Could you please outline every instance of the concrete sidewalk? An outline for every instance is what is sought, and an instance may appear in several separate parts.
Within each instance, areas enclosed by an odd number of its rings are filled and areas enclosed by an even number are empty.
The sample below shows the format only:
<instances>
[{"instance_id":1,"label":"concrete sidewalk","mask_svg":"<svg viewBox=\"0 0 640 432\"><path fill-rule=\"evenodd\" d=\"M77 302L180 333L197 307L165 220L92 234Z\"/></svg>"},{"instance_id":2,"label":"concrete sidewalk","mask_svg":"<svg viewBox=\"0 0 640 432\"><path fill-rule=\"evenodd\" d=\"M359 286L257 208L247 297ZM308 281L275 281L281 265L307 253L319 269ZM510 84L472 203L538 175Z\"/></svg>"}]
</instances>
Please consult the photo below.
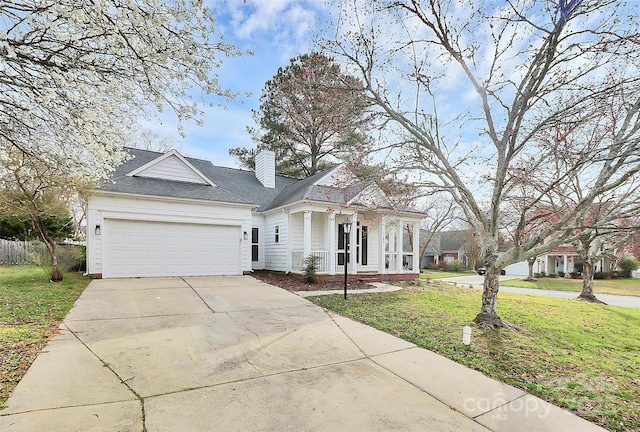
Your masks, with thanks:
<instances>
[{"instance_id":1,"label":"concrete sidewalk","mask_svg":"<svg viewBox=\"0 0 640 432\"><path fill-rule=\"evenodd\" d=\"M0 413L1 431L257 431L384 431L388 430L445 431L596 431L602 429L548 403L410 343L332 313L328 313L299 296L246 277L141 279L93 281L77 302L61 327L61 334L49 343L37 358Z\"/></svg>"}]
</instances>

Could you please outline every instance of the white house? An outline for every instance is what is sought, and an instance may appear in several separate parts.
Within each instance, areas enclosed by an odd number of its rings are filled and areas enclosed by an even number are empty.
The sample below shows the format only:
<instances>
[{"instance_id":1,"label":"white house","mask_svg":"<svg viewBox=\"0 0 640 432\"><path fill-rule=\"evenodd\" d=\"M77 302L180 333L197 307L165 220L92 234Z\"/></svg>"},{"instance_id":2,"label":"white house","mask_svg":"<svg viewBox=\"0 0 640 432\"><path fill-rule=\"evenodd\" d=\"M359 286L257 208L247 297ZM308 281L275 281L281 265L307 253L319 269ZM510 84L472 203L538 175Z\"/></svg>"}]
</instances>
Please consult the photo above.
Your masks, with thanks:
<instances>
[{"instance_id":1,"label":"white house","mask_svg":"<svg viewBox=\"0 0 640 432\"><path fill-rule=\"evenodd\" d=\"M419 271L418 234L422 214L413 210L394 208L377 184L359 182L342 164L302 180L275 175L274 152L263 151L256 156L256 173L213 165L210 161L184 157L175 150L163 154L139 149L127 149L133 157L115 170L109 181L99 187L88 200L87 231L87 257L88 273L97 278L216 275L238 275L261 269L298 273L302 271L304 258L311 255L318 256L318 274L341 275L344 271L346 253L349 274L383 274L390 278L415 278ZM353 225L346 252L343 223L346 219ZM412 232L415 237L408 241L406 232ZM409 223L413 230L404 229Z\"/></svg>"}]
</instances>

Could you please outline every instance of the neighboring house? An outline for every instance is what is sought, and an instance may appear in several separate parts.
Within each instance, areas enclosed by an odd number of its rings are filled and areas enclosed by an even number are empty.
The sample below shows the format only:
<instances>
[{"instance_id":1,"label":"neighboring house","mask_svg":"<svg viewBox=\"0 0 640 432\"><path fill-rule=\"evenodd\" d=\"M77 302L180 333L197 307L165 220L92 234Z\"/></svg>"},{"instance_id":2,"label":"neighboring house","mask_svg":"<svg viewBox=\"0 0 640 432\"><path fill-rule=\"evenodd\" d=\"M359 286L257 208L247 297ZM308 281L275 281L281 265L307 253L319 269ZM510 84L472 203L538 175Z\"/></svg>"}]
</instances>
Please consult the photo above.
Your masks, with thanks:
<instances>
[{"instance_id":1,"label":"neighboring house","mask_svg":"<svg viewBox=\"0 0 640 432\"><path fill-rule=\"evenodd\" d=\"M298 273L302 272L304 258L311 255L318 257L318 273L328 275L344 274L345 252L347 256L348 273L355 275L364 273L383 274L399 279L414 278L419 270L419 254L404 245L418 243L418 228L424 215L416 211L395 209L376 183L359 182L342 164L302 180L275 175L274 152L263 151L256 156L256 173L216 166L209 161L184 157L175 150L163 154L139 149L127 149L133 158L125 162L88 198L87 270L94 278L217 275L238 275L261 269ZM352 221L349 250L345 251L344 220ZM406 241L407 224L416 237L410 242Z\"/></svg>"},{"instance_id":2,"label":"neighboring house","mask_svg":"<svg viewBox=\"0 0 640 432\"><path fill-rule=\"evenodd\" d=\"M422 260L421 267L436 266L441 263L447 263L454 260L459 260L468 268L469 262L465 249L465 245L469 236L469 230L457 230L455 231L442 231L434 234L426 250ZM424 241L430 235L426 230L421 230L421 245L424 245Z\"/></svg>"},{"instance_id":3,"label":"neighboring house","mask_svg":"<svg viewBox=\"0 0 640 432\"><path fill-rule=\"evenodd\" d=\"M572 273L577 273L576 264L582 262L577 252L573 245L561 245L556 247L549 252L538 257L534 263L533 268L533 273L543 273L547 275L553 274L558 275L562 272L567 278ZM526 261L523 261L509 265L505 269L507 275L515 275L528 276L528 265ZM609 272L611 269L611 261L607 258L602 258L595 263L594 272Z\"/></svg>"}]
</instances>

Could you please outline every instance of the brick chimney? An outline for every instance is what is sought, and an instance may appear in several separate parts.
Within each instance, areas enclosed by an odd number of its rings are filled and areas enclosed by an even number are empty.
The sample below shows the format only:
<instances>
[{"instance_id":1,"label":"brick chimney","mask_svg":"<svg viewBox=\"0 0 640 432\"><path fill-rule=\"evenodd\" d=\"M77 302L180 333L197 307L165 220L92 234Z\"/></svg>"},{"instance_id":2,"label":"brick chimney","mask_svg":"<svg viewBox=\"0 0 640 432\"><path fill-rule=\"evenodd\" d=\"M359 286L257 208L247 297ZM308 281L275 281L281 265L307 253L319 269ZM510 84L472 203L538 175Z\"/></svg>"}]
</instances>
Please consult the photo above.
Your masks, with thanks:
<instances>
[{"instance_id":1,"label":"brick chimney","mask_svg":"<svg viewBox=\"0 0 640 432\"><path fill-rule=\"evenodd\" d=\"M255 171L256 177L262 184L265 188L275 188L275 153L269 150L261 149L255 158Z\"/></svg>"}]
</instances>

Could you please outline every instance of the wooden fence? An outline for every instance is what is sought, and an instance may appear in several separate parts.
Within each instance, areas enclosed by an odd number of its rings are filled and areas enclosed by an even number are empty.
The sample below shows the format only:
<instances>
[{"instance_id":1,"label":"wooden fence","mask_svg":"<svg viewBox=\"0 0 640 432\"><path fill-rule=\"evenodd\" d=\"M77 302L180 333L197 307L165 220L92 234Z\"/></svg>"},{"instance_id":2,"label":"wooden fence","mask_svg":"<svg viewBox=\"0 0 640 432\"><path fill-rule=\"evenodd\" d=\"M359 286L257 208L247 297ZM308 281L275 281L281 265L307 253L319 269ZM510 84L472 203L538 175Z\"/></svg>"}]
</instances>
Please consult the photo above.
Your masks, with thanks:
<instances>
[{"instance_id":1,"label":"wooden fence","mask_svg":"<svg viewBox=\"0 0 640 432\"><path fill-rule=\"evenodd\" d=\"M38 262L47 252L44 243L37 241L13 241L0 239L0 265L30 265Z\"/></svg>"}]
</instances>

